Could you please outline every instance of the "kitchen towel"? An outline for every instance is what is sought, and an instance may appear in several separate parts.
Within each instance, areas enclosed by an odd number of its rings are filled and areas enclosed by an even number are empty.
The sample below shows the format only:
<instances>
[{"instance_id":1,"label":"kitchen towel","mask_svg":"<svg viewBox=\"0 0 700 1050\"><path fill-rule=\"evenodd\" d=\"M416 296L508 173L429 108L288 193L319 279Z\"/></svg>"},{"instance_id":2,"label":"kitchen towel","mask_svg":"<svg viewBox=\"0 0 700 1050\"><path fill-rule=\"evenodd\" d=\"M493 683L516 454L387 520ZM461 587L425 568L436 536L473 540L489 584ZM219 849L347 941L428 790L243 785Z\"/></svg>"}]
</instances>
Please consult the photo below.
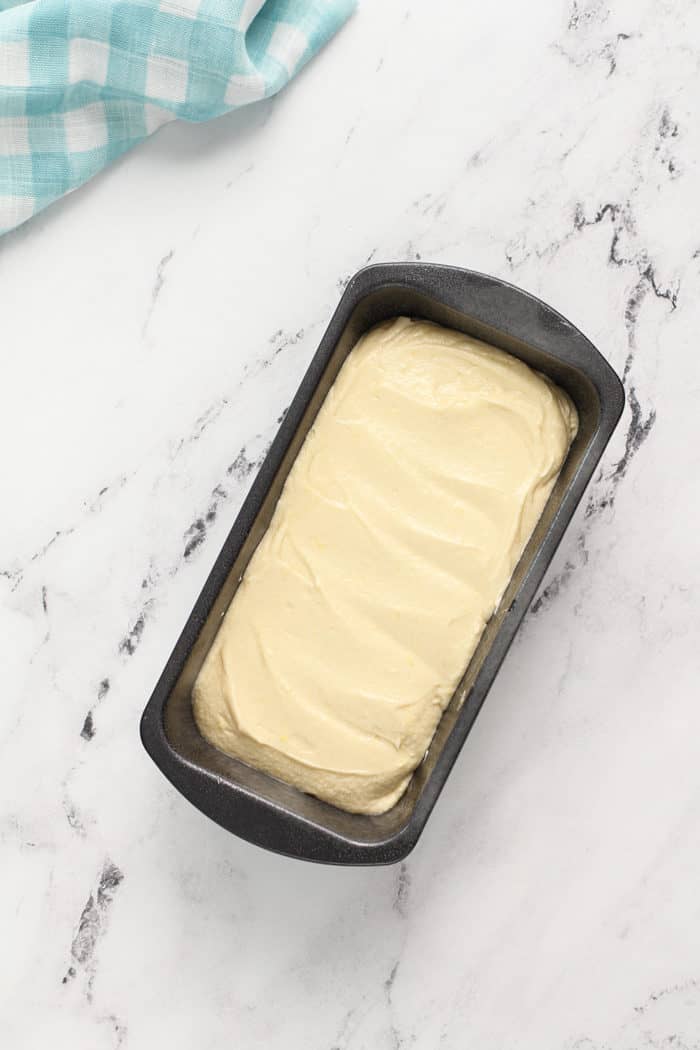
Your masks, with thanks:
<instances>
[{"instance_id":1,"label":"kitchen towel","mask_svg":"<svg viewBox=\"0 0 700 1050\"><path fill-rule=\"evenodd\" d=\"M83 182L167 122L177 119L203 121L276 93L312 57L346 20L354 6L354 0L0 0L0 233L7 232Z\"/></svg>"}]
</instances>

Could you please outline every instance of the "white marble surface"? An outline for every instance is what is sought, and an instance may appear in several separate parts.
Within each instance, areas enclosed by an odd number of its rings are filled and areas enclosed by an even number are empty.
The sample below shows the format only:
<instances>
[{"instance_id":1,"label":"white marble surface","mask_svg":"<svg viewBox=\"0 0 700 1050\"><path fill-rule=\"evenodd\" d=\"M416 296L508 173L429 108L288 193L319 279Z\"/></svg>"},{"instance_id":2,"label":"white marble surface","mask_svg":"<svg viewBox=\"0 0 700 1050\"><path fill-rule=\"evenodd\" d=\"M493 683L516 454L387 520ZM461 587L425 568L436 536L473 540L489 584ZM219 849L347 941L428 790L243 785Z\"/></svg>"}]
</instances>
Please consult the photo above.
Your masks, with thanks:
<instances>
[{"instance_id":1,"label":"white marble surface","mask_svg":"<svg viewBox=\"0 0 700 1050\"><path fill-rule=\"evenodd\" d=\"M700 5L692 0L543 0L483 5L366 0L356 17L318 60L279 98L204 127L172 126L84 189L0 243L2 512L0 552L4 686L0 709L0 1046L60 1050L265 1048L269 1050L460 1050L700 1048L700 707L698 691L700 468L696 421L700 394L699 313ZM315 867L270 855L233 838L200 815L167 784L140 747L138 717L349 275L366 261L419 257L505 276L549 301L584 330L624 375L629 402L622 424L415 852L400 868L350 870Z\"/></svg>"}]
</instances>

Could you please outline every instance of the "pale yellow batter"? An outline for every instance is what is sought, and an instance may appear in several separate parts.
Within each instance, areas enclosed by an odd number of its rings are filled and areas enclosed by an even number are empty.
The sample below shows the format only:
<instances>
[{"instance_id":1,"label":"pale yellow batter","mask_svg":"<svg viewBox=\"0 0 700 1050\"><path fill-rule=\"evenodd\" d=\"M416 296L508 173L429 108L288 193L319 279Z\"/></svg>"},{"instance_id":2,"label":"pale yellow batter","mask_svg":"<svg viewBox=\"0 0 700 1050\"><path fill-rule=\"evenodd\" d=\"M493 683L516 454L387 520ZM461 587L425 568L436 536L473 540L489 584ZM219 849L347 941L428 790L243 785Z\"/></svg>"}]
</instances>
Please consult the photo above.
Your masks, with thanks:
<instances>
[{"instance_id":1,"label":"pale yellow batter","mask_svg":"<svg viewBox=\"0 0 700 1050\"><path fill-rule=\"evenodd\" d=\"M288 477L269 528L252 559L194 686L194 713L202 734L223 751L344 809L377 815L393 806L407 786L501 596L548 497L577 428L576 411L567 395L518 359L457 332L402 317L370 330L352 351L326 399Z\"/></svg>"}]
</instances>

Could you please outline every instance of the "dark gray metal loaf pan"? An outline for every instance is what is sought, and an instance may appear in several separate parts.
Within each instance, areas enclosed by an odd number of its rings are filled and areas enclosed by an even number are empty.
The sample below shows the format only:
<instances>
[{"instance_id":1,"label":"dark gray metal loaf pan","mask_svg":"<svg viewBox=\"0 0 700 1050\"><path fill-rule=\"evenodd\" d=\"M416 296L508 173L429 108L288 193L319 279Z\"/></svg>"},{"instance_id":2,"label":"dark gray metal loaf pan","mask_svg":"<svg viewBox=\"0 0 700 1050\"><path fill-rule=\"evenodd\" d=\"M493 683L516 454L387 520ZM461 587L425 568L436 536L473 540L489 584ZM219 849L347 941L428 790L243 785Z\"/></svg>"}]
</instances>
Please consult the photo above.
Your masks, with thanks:
<instances>
[{"instance_id":1,"label":"dark gray metal loaf pan","mask_svg":"<svg viewBox=\"0 0 700 1050\"><path fill-rule=\"evenodd\" d=\"M385 864L404 858L416 843L526 611L624 408L624 392L618 377L588 339L558 313L530 295L498 279L462 269L420 262L373 265L360 271L351 279L276 437L142 716L141 736L148 753L174 786L206 815L244 839L280 853L319 862L346 864ZM560 384L571 395L580 416L580 429L550 499L505 593L441 721L428 752L399 803L380 817L348 814L221 753L201 736L192 717L191 694L193 683L246 566L269 523L286 476L322 402L344 360L364 331L378 322L400 314L424 318L480 338L513 353Z\"/></svg>"}]
</instances>

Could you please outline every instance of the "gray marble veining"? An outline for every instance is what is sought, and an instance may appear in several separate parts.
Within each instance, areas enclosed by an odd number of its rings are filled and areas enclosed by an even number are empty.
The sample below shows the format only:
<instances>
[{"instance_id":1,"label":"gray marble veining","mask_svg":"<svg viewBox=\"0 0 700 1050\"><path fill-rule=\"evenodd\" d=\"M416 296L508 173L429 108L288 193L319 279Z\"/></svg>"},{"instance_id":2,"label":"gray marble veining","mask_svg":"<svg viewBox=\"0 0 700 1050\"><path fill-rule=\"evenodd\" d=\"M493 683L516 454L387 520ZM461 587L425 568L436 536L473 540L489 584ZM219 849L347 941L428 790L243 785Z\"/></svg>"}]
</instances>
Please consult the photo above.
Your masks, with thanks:
<instances>
[{"instance_id":1,"label":"gray marble veining","mask_svg":"<svg viewBox=\"0 0 700 1050\"><path fill-rule=\"evenodd\" d=\"M700 370L696 346L699 315L700 6L692 0L548 0L485 6L367 1L337 40L277 99L205 126L170 126L82 190L0 242L4 368L2 389L3 507L0 529L0 615L6 683L0 714L0 1045L78 1050L255 1047L314 1050L462 1050L631 1050L700 1048L700 712L697 677L700 445L695 439ZM503 276L543 297L583 329L625 378L626 413L415 853L396 869L350 870L309 867L255 850L207 822L169 787L141 750L137 732L140 713L349 276L365 262L411 258L453 263Z\"/></svg>"}]
</instances>

